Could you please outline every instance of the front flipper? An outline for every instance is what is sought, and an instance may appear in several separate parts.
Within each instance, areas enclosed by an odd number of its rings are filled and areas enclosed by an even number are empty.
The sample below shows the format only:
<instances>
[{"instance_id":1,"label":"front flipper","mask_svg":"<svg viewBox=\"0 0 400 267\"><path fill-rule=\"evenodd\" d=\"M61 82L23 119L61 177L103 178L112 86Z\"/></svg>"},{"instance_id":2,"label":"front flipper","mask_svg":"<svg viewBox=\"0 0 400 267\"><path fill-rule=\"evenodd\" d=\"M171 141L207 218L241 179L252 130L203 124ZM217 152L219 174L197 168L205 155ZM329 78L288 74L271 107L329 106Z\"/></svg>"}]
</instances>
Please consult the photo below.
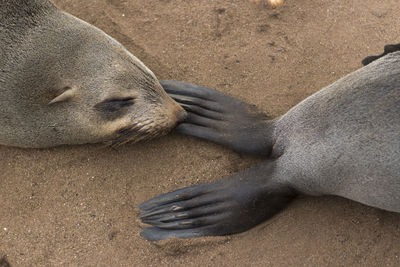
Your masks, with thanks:
<instances>
[{"instance_id":1,"label":"front flipper","mask_svg":"<svg viewBox=\"0 0 400 267\"><path fill-rule=\"evenodd\" d=\"M275 181L274 176L274 162L265 162L257 166L244 171L226 179L217 182L189 187L162 195L149 200L137 207L143 211L139 216L144 223L152 225L154 227L144 229L141 234L145 238L152 241L156 241L171 238L191 238L203 236L220 236L243 232L270 218L286 206L294 197L296 193L287 186Z\"/></svg>"},{"instance_id":2,"label":"front flipper","mask_svg":"<svg viewBox=\"0 0 400 267\"><path fill-rule=\"evenodd\" d=\"M176 81L161 81L162 85L169 95L175 100L187 111L188 115L186 121L177 127L178 132L214 142L231 148L240 152L269 156L273 142L272 138L273 122L264 114L258 111L256 107L212 89Z\"/></svg>"},{"instance_id":3,"label":"front flipper","mask_svg":"<svg viewBox=\"0 0 400 267\"><path fill-rule=\"evenodd\" d=\"M396 45L391 44L384 46L384 51L381 55L373 56L369 56L365 58L362 60L362 64L365 66L382 57L388 55L386 54L392 53L398 51L400 51L400 44L394 44Z\"/></svg>"}]
</instances>

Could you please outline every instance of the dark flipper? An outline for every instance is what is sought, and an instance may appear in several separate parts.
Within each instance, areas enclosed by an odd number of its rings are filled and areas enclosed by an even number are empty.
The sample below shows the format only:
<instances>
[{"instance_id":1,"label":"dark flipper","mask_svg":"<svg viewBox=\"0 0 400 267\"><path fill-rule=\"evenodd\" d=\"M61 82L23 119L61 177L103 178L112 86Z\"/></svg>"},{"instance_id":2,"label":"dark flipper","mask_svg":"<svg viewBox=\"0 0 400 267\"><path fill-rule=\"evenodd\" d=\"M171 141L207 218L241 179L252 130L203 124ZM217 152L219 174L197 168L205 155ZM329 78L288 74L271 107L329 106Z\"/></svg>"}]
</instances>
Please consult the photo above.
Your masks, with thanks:
<instances>
[{"instance_id":1,"label":"dark flipper","mask_svg":"<svg viewBox=\"0 0 400 267\"><path fill-rule=\"evenodd\" d=\"M142 211L139 217L145 223L152 225L153 227L144 229L141 234L145 238L152 241L156 241L168 238L191 238L203 236L217 236L237 233L245 231L273 216L282 209L294 198L295 194L290 188L275 181L274 176L274 162L264 162L263 164L246 170L231 177L217 182L189 187L159 196L142 203L139 207Z\"/></svg>"},{"instance_id":2,"label":"dark flipper","mask_svg":"<svg viewBox=\"0 0 400 267\"><path fill-rule=\"evenodd\" d=\"M400 51L400 44L394 44L396 45L391 44L384 46L384 51L381 55L373 56L369 56L365 58L362 60L362 64L365 66L382 57L390 53L397 52L395 51Z\"/></svg>"},{"instance_id":3,"label":"dark flipper","mask_svg":"<svg viewBox=\"0 0 400 267\"><path fill-rule=\"evenodd\" d=\"M188 117L185 122L177 127L177 130L182 133L217 143L231 148L239 152L261 155L269 155L273 144L272 136L273 124L266 115L258 111L256 107L224 94L212 89L176 81L160 81L164 88L171 97L181 104L184 109L188 112Z\"/></svg>"}]
</instances>

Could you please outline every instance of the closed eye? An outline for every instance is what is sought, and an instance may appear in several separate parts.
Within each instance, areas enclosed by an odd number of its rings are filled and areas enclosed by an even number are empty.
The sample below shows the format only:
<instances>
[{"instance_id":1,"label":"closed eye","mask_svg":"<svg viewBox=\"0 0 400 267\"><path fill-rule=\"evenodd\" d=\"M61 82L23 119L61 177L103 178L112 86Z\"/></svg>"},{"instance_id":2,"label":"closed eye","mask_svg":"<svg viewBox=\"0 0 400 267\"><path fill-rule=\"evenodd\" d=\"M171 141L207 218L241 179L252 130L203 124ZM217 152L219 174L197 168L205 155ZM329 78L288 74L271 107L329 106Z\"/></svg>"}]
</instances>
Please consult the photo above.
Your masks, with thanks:
<instances>
[{"instance_id":1,"label":"closed eye","mask_svg":"<svg viewBox=\"0 0 400 267\"><path fill-rule=\"evenodd\" d=\"M131 97L128 97L124 98L111 98L113 99L106 100L95 105L95 109L105 112L115 112L120 110L126 107L132 106L134 103L135 98Z\"/></svg>"}]
</instances>

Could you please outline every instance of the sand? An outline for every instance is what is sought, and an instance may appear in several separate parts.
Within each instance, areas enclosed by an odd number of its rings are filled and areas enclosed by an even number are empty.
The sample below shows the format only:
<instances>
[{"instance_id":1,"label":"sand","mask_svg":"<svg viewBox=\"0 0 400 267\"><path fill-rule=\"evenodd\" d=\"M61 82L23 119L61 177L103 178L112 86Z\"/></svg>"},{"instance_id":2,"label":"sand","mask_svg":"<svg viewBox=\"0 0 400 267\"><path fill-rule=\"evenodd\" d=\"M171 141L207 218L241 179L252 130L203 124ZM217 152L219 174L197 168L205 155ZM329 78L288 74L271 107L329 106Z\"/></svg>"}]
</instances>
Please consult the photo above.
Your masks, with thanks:
<instances>
[{"instance_id":1,"label":"sand","mask_svg":"<svg viewBox=\"0 0 400 267\"><path fill-rule=\"evenodd\" d=\"M400 266L400 215L375 209L344 199L332 197L300 197L276 217L245 233L227 237L203 238L192 240L174 240L152 243L141 238L139 234L143 226L138 220L136 206L150 197L185 186L220 179L257 163L260 159L238 154L216 145L174 133L150 142L124 146L116 150L99 145L93 145L36 150L0 147L0 266L6 266L6 259L13 266L323 266ZM256 105L273 117L283 114L300 101L320 89L361 66L360 61L367 55L380 53L386 43L400 42L400 4L398 0L288 0L281 8L273 10L260 3L251 3L246 0L194 0L55 0L59 7L97 26L121 42L147 65L161 79L177 79L212 87Z\"/></svg>"}]
</instances>

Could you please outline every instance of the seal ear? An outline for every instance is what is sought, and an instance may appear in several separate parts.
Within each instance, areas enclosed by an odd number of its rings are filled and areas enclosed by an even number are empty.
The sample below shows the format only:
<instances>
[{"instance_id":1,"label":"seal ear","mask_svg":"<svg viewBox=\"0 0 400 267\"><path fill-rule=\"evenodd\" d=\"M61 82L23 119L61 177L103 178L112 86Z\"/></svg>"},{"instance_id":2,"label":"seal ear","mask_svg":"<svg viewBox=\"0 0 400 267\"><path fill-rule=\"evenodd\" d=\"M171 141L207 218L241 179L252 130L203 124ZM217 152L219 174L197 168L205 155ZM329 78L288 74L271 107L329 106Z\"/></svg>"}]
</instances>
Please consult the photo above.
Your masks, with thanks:
<instances>
[{"instance_id":1,"label":"seal ear","mask_svg":"<svg viewBox=\"0 0 400 267\"><path fill-rule=\"evenodd\" d=\"M62 90L64 90L64 92L58 96L48 103L48 105L53 105L53 104L67 101L71 99L76 95L77 89L76 87L66 87Z\"/></svg>"}]
</instances>

